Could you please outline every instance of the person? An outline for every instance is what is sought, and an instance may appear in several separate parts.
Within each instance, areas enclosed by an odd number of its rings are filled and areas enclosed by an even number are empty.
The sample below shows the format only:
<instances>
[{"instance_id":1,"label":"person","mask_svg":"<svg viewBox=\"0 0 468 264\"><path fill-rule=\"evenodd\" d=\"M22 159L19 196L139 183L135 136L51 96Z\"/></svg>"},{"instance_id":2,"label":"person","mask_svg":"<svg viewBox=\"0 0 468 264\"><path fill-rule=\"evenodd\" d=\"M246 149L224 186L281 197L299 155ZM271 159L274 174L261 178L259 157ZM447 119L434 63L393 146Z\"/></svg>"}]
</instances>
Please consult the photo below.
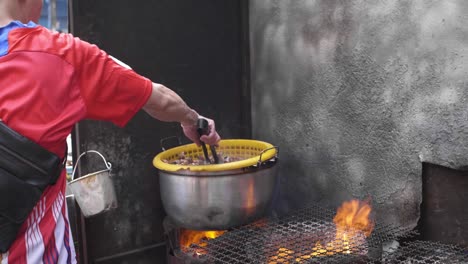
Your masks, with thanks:
<instances>
[{"instance_id":1,"label":"person","mask_svg":"<svg viewBox=\"0 0 468 264\"><path fill-rule=\"evenodd\" d=\"M220 139L213 120L206 118L209 122L208 134L201 137L197 133L195 123L201 116L194 110L190 108L180 96L170 89L139 75L95 46L66 34L55 33L37 24L39 19L42 7L42 0L0 0L0 120L13 130L63 159L66 146L66 139L75 124L84 119L107 120L122 128L141 108L156 119L167 122L179 122L185 135L199 145L201 140L210 145L216 145ZM55 184L47 186L25 221L21 225L14 241L0 257L0 263L77 263L67 215L67 209L65 200L66 174L62 167L60 175Z\"/></svg>"}]
</instances>

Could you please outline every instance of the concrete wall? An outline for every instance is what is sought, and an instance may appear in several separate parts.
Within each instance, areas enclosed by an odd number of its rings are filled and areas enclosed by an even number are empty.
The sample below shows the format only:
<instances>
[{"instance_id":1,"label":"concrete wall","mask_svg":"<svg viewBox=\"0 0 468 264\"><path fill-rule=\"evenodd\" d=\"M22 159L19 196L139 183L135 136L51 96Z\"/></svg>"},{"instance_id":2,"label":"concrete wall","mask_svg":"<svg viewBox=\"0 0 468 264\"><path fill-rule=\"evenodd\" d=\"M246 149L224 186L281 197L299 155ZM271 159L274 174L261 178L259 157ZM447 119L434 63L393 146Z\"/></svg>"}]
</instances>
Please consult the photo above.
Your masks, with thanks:
<instances>
[{"instance_id":1,"label":"concrete wall","mask_svg":"<svg viewBox=\"0 0 468 264\"><path fill-rule=\"evenodd\" d=\"M309 201L322 201L336 206L349 197L371 198L378 219L408 226L416 225L421 199L421 162L429 162L453 168L461 168L468 164L468 109L466 105L468 94L468 2L461 0L428 1L422 0L388 1L358 0L250 0L250 27L253 137L277 144L281 149L282 195L278 205L281 210L297 207Z\"/></svg>"}]
</instances>

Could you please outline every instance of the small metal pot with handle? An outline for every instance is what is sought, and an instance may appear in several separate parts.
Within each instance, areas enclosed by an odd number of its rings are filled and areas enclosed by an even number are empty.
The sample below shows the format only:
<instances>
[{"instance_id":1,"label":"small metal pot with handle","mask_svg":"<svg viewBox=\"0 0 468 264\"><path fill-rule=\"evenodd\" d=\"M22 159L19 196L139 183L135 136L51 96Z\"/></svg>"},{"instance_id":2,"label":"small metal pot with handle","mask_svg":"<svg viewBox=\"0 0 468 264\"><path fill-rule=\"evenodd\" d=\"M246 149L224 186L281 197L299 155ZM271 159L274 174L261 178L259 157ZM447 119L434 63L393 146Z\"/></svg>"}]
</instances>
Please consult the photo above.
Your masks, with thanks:
<instances>
[{"instance_id":1,"label":"small metal pot with handle","mask_svg":"<svg viewBox=\"0 0 468 264\"><path fill-rule=\"evenodd\" d=\"M97 151L93 150L89 150L81 154L78 158L72 173L72 181L68 183L68 187L75 198L84 216L88 217L96 215L117 207L117 200L116 195L111 177L111 170L112 166L110 162L107 162L103 155ZM82 156L89 153L94 153L99 155L103 159L106 169L91 173L76 179L74 179L77 166Z\"/></svg>"}]
</instances>

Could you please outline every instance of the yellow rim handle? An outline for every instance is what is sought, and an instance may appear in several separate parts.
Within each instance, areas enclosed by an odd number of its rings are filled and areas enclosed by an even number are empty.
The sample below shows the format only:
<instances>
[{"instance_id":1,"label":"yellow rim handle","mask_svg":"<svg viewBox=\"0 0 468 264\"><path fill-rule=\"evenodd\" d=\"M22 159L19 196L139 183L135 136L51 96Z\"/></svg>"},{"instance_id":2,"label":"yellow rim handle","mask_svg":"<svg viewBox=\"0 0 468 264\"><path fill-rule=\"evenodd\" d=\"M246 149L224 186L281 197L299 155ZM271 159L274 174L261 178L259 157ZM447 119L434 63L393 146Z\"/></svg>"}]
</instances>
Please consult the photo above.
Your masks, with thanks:
<instances>
[{"instance_id":1,"label":"yellow rim handle","mask_svg":"<svg viewBox=\"0 0 468 264\"><path fill-rule=\"evenodd\" d=\"M257 161L257 166L260 167L262 163L262 155L266 152L272 149L276 149L275 159L276 157L277 159L279 151L279 147L275 146L268 148L264 150L260 153L258 163Z\"/></svg>"}]
</instances>

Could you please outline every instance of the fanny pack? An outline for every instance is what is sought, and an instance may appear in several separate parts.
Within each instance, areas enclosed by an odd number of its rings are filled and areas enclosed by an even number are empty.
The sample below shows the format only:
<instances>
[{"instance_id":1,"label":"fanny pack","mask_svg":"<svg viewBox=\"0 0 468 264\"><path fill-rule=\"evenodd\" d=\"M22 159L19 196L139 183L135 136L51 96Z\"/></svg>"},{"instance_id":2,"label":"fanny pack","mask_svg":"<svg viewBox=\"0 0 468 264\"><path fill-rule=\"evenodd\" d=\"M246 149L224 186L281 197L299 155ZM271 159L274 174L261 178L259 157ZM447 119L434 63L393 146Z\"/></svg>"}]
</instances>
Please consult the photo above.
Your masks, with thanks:
<instances>
[{"instance_id":1,"label":"fanny pack","mask_svg":"<svg viewBox=\"0 0 468 264\"><path fill-rule=\"evenodd\" d=\"M39 200L45 188L49 185L55 184L63 169L66 157L62 160L55 154L50 152L39 145L16 132L0 121L0 253L5 253L16 238L20 227Z\"/></svg>"}]
</instances>

